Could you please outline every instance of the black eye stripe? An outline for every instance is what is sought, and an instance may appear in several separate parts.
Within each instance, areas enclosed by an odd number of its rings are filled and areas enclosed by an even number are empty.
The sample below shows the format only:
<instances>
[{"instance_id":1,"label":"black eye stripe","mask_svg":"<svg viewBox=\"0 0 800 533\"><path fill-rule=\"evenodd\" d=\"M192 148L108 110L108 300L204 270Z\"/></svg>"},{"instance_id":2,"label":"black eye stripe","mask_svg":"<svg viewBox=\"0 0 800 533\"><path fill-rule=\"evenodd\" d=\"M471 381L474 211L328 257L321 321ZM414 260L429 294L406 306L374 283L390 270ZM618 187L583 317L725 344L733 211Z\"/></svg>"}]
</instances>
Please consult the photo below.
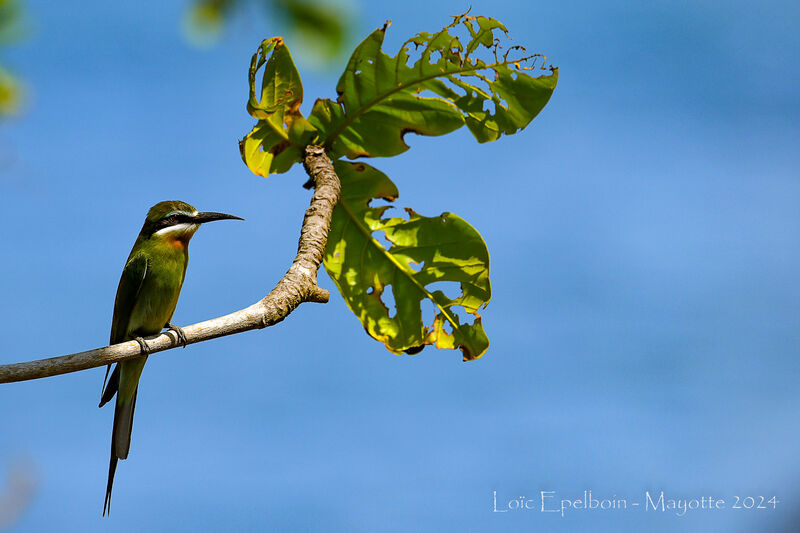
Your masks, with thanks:
<instances>
[{"instance_id":1,"label":"black eye stripe","mask_svg":"<svg viewBox=\"0 0 800 533\"><path fill-rule=\"evenodd\" d=\"M192 221L192 217L184 214L174 214L158 221L157 225L159 228L163 228L182 223L187 223Z\"/></svg>"},{"instance_id":2,"label":"black eye stripe","mask_svg":"<svg viewBox=\"0 0 800 533\"><path fill-rule=\"evenodd\" d=\"M153 221L146 221L140 234L148 238L160 230L183 223L187 223L191 224L195 223L195 217L193 214L182 212L172 212L160 219Z\"/></svg>"}]
</instances>

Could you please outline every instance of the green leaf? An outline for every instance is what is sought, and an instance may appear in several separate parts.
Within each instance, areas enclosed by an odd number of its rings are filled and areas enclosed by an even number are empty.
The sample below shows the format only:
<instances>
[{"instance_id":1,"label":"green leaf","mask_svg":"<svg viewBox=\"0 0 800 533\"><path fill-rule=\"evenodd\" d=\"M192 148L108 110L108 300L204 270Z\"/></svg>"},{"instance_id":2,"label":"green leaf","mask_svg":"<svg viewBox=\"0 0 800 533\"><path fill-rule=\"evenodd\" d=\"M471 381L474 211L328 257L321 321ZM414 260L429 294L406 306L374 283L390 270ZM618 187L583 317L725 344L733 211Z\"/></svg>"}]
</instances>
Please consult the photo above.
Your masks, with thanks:
<instances>
[{"instance_id":1,"label":"green leaf","mask_svg":"<svg viewBox=\"0 0 800 533\"><path fill-rule=\"evenodd\" d=\"M385 344L394 353L415 353L431 343L440 348L461 349L464 360L476 359L486 352L489 342L477 310L488 303L491 297L488 250L479 233L463 219L449 212L436 217L424 217L406 207L409 218L381 218L390 206L370 207L370 202L378 197L393 202L398 196L397 188L385 174L366 164L337 161L333 164L342 184L342 195L334 211L324 262L327 271L336 284L347 304L371 336ZM453 298L429 285L440 281L460 283L461 295ZM428 299L436 314L431 324L424 324L421 303ZM395 300L395 314L391 314L381 297L390 286ZM459 306L475 317L472 323L462 322L455 310ZM383 232L391 245L387 250L376 237L376 232Z\"/></svg>"},{"instance_id":2,"label":"green leaf","mask_svg":"<svg viewBox=\"0 0 800 533\"><path fill-rule=\"evenodd\" d=\"M250 95L247 106L248 112L255 118L259 119L252 131L240 142L240 151L243 159L252 172L265 177L271 173L282 173L287 171L293 164L302 160L302 150L316 135L316 130L302 115L299 110L303 97L303 90L301 80L290 54L281 37L274 37L262 42L252 58L249 73ZM256 78L258 70L265 65L260 92L260 99L256 97Z\"/></svg>"},{"instance_id":3,"label":"green leaf","mask_svg":"<svg viewBox=\"0 0 800 533\"><path fill-rule=\"evenodd\" d=\"M448 133L466 124L479 142L494 141L504 134L512 134L528 125L547 103L557 83L558 71L550 66L551 74L534 77L528 73L540 58L543 67L544 57L537 54L525 56L523 47L512 46L501 55L501 35L508 35L505 26L490 17L455 16L453 23L435 34L421 33L404 43L394 57L383 52L382 46L388 23L368 36L354 51L337 85L338 101L318 100L308 120L321 131L320 139L334 155L345 155L350 158L398 155L409 148L403 138L408 131L424 135L440 135ZM484 60L472 55L479 50L486 50L491 59ZM412 64L411 49L412 45L421 53Z\"/></svg>"}]
</instances>

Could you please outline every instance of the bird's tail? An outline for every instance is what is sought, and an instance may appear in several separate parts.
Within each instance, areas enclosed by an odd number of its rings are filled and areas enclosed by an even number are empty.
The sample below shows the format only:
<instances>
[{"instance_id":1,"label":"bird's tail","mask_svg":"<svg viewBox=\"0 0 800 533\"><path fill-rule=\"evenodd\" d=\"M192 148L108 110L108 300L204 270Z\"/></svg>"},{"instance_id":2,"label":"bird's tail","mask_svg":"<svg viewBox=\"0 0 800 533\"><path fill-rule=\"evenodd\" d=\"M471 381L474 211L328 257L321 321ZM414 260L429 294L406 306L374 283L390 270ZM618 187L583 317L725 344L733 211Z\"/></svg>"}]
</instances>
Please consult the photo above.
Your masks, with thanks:
<instances>
[{"instance_id":1,"label":"bird's tail","mask_svg":"<svg viewBox=\"0 0 800 533\"><path fill-rule=\"evenodd\" d=\"M109 379L109 371L112 365L110 363L107 368L101 395L101 399L98 407L103 407L106 403L112 399L118 390L119 386L120 368L119 364L116 365Z\"/></svg>"},{"instance_id":2,"label":"bird's tail","mask_svg":"<svg viewBox=\"0 0 800 533\"><path fill-rule=\"evenodd\" d=\"M104 505L103 516L110 512L110 503L114 477L118 460L125 460L128 456L130 445L134 412L136 403L136 399L138 391L138 386L133 394L132 398L126 401L123 400L121 395L118 395L115 409L111 443L110 459L107 486Z\"/></svg>"}]
</instances>

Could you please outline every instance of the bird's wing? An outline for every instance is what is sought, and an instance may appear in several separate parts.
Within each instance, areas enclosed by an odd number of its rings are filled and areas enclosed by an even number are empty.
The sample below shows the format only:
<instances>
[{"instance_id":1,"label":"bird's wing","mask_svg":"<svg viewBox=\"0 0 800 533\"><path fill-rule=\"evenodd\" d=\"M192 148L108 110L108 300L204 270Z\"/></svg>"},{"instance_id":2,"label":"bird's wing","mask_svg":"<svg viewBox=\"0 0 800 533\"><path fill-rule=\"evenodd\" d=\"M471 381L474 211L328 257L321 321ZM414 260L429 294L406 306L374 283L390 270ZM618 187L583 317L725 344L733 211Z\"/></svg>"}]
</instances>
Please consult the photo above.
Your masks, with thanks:
<instances>
[{"instance_id":1,"label":"bird's wing","mask_svg":"<svg viewBox=\"0 0 800 533\"><path fill-rule=\"evenodd\" d=\"M149 261L144 254L137 254L130 257L123 270L116 294L110 338L111 345L127 340L127 331L132 310L138 298L139 293L149 270ZM108 376L112 365L108 364L101 395L100 408L109 401L117 391L119 383L119 372L116 368L108 382Z\"/></svg>"},{"instance_id":2,"label":"bird's wing","mask_svg":"<svg viewBox=\"0 0 800 533\"><path fill-rule=\"evenodd\" d=\"M121 276L116 295L110 338L110 344L114 344L128 340L127 331L132 310L138 298L139 293L146 277L149 267L149 261L144 254L139 253L130 258L124 268Z\"/></svg>"}]
</instances>

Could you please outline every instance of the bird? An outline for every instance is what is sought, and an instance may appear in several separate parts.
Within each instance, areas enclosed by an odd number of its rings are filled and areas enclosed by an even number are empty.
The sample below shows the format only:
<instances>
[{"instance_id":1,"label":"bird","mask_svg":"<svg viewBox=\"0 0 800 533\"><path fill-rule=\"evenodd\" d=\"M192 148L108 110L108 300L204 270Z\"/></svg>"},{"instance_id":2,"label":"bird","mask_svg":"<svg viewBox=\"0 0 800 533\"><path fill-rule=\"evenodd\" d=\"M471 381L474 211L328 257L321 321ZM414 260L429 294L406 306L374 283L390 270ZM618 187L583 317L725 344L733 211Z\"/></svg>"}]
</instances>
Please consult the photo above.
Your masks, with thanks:
<instances>
[{"instance_id":1,"label":"bird","mask_svg":"<svg viewBox=\"0 0 800 533\"><path fill-rule=\"evenodd\" d=\"M189 204L181 201L162 201L150 208L122 272L115 299L109 345L132 340L138 341L141 349L141 356L117 363L109 379L111 364L107 366L99 408L107 403L116 395L111 444L110 460L103 516L110 512L111 495L117 462L128 457L139 380L150 351L143 337L157 334L166 328L176 333L178 343L186 345L186 336L181 328L171 323L185 277L188 260L188 243L202 223L228 219L245 220L237 216L214 212L200 212Z\"/></svg>"}]
</instances>

